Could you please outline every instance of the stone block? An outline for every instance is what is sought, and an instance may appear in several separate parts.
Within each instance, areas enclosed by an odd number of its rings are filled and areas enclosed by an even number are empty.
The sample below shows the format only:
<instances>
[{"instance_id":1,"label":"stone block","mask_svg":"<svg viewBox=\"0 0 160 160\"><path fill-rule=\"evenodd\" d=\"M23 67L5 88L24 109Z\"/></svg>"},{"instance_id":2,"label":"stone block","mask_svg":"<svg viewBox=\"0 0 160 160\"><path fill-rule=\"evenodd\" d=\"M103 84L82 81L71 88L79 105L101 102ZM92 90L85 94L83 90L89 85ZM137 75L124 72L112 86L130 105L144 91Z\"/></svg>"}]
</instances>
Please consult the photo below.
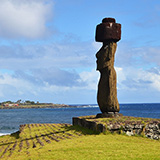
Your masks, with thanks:
<instances>
[{"instance_id":1,"label":"stone block","mask_svg":"<svg viewBox=\"0 0 160 160\"><path fill-rule=\"evenodd\" d=\"M97 131L100 132L105 132L106 131L106 127L102 124L98 124L97 127Z\"/></svg>"},{"instance_id":2,"label":"stone block","mask_svg":"<svg viewBox=\"0 0 160 160\"><path fill-rule=\"evenodd\" d=\"M98 42L109 42L107 41L112 42L110 41L116 42L120 40L121 38L121 24L117 23L116 22L114 18L104 18L102 21L102 23L97 25L96 29L96 33L95 40Z\"/></svg>"},{"instance_id":3,"label":"stone block","mask_svg":"<svg viewBox=\"0 0 160 160\"><path fill-rule=\"evenodd\" d=\"M96 116L96 118L110 118L123 116L123 115L117 112L107 112L109 113L103 112L105 113L98 113Z\"/></svg>"}]
</instances>

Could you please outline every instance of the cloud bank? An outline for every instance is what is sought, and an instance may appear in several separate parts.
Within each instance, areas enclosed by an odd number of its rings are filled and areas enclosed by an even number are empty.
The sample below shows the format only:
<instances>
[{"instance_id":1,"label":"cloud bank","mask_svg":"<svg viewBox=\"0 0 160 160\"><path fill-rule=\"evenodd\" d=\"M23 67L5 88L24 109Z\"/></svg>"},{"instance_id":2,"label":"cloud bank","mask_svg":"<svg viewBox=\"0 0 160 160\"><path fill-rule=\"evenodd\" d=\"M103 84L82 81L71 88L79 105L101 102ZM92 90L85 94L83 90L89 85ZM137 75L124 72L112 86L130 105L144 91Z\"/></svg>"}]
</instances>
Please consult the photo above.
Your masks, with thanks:
<instances>
[{"instance_id":1,"label":"cloud bank","mask_svg":"<svg viewBox=\"0 0 160 160\"><path fill-rule=\"evenodd\" d=\"M21 99L25 100L28 99L43 102L66 103L96 103L97 85L100 73L96 71L96 61L95 54L101 48L101 43L94 42L94 35L93 31L95 26L106 13L106 7L100 6L100 8L96 5L99 1L87 1L87 5L83 6L86 1L80 1L81 6L74 2L67 3L66 1L40 0L1 0L0 3L0 76L0 101ZM143 10L145 1L141 2L137 7L137 1L132 2L134 7L130 8L125 6L131 2L126 1L122 7L116 6L117 12L113 13L113 5L108 9L107 14L114 14L118 22L122 23L122 39L118 44L115 60L115 65L117 72L118 99L120 103L127 102L157 102L160 98L160 51L158 35L149 34L154 31L158 32L159 21L155 21L152 17L156 17L160 10L155 8L155 4L153 3L150 11L148 13L148 8ZM76 13L75 16L71 9L72 7ZM99 8L102 12L97 15ZM54 24L59 30L59 31L54 28ZM88 7L91 3L94 7ZM135 13L136 7L139 10ZM97 13L92 11L96 9ZM88 40L84 41L87 36ZM143 11L143 15L139 13ZM51 31L56 30L56 33ZM87 24L86 26L81 24Z\"/></svg>"},{"instance_id":2,"label":"cloud bank","mask_svg":"<svg viewBox=\"0 0 160 160\"><path fill-rule=\"evenodd\" d=\"M39 101L45 101L56 102L60 101L64 103L75 103L79 101L82 103L86 103L86 95L88 103L96 103L97 83L98 85L99 74L96 70L96 61L95 54L101 46L93 42L83 42L81 43L68 43L66 44L58 43L38 45L38 44L23 46L24 45L1 46L0 51L1 57L0 61L1 65L0 74L0 79L1 89L0 98L3 99L9 96L16 99L16 97L22 97L22 99L31 99ZM148 97L152 91L153 98L148 100L156 101L160 91L160 69L158 60L160 57L160 48L150 47L134 48L125 44L120 44L116 54L116 60L115 64L117 72L117 81L118 95L120 102L135 102L134 97L138 96L138 102L147 101L146 97ZM73 96L66 96L71 95Z\"/></svg>"},{"instance_id":3,"label":"cloud bank","mask_svg":"<svg viewBox=\"0 0 160 160\"><path fill-rule=\"evenodd\" d=\"M1 66L0 73L1 79L0 83L2 88L0 96L0 99L4 99L6 97L22 97L24 97L20 99L31 99L39 101L46 101L45 98L47 94L47 101L53 102L53 98L57 103L61 96L62 102L70 103L67 97L63 99L62 96L65 97L67 93L71 94L75 93L75 98L74 95L72 101L76 102L78 95L83 93L83 97L81 94L81 100L85 98L85 94L89 91L93 95L96 91L97 82L98 78L97 73L94 68L95 62L95 58L94 54L95 50L91 42L83 42L81 43L70 43L64 44L60 43L33 45L22 45L16 44L11 46L5 45L0 46L0 54L1 58L0 60ZM14 90L15 96L11 91ZM4 92L10 89L10 92Z\"/></svg>"},{"instance_id":4,"label":"cloud bank","mask_svg":"<svg viewBox=\"0 0 160 160\"><path fill-rule=\"evenodd\" d=\"M48 34L48 30L46 24L47 22L51 17L53 6L53 2L44 0L38 0L40 1L34 0L1 0L0 5L0 36L6 38L30 38L28 39L39 38L45 36Z\"/></svg>"}]
</instances>

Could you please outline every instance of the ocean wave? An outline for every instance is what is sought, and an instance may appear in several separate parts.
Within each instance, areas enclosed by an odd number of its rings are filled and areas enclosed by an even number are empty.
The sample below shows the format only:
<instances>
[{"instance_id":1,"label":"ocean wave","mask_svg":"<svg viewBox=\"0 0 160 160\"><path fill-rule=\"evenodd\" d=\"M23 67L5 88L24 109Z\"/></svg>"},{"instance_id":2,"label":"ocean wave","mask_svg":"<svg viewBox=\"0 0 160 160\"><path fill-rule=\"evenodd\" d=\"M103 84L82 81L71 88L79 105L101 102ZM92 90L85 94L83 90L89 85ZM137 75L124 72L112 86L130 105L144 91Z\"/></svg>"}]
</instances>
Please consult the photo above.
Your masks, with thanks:
<instances>
[{"instance_id":1,"label":"ocean wave","mask_svg":"<svg viewBox=\"0 0 160 160\"><path fill-rule=\"evenodd\" d=\"M97 105L80 105L78 106L77 104L77 108L97 108L99 106Z\"/></svg>"},{"instance_id":2,"label":"ocean wave","mask_svg":"<svg viewBox=\"0 0 160 160\"><path fill-rule=\"evenodd\" d=\"M0 133L0 136L9 135L12 133Z\"/></svg>"}]
</instances>

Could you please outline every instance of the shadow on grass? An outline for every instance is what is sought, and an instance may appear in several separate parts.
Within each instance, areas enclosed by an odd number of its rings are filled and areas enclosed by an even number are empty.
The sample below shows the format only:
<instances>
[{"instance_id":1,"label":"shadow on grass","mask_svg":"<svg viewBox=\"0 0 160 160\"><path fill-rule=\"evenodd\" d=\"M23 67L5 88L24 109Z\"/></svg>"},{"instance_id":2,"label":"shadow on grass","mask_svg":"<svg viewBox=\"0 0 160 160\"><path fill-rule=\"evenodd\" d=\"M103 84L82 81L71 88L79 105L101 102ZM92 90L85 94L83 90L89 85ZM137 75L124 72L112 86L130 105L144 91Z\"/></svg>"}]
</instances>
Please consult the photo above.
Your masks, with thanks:
<instances>
[{"instance_id":1,"label":"shadow on grass","mask_svg":"<svg viewBox=\"0 0 160 160\"><path fill-rule=\"evenodd\" d=\"M46 137L47 135L47 137L51 136L55 136L54 138L52 137L52 140L54 140L58 142L59 140L55 138L58 137L56 138L60 137L65 139L70 138L75 135L73 134L68 133L70 130L73 133L81 135L98 135L99 133L97 132L83 127L77 126L67 125L67 124L61 127L62 130L59 130L55 131L45 134L37 135L33 137L22 139L20 140L22 141L31 140L36 139L36 140L41 137ZM0 145L0 146L4 146L6 145L13 144L20 138L20 134L19 136L20 132L18 131L16 132L11 134L11 135L9 136L14 137L15 140L10 141L12 142L8 142L1 144ZM57 136L58 134L62 134L62 136ZM65 135L63 138L63 134Z\"/></svg>"},{"instance_id":2,"label":"shadow on grass","mask_svg":"<svg viewBox=\"0 0 160 160\"><path fill-rule=\"evenodd\" d=\"M80 132L81 134L88 135L92 135L99 134L99 132L95 131L82 127L81 127L77 125L72 125L70 126L64 126L65 130L67 131L71 131Z\"/></svg>"},{"instance_id":3,"label":"shadow on grass","mask_svg":"<svg viewBox=\"0 0 160 160\"><path fill-rule=\"evenodd\" d=\"M16 138L14 139L19 139L19 137L20 131L18 131L13 133L9 136Z\"/></svg>"},{"instance_id":4,"label":"shadow on grass","mask_svg":"<svg viewBox=\"0 0 160 160\"><path fill-rule=\"evenodd\" d=\"M11 134L10 135L10 136L15 138L16 139L10 142L5 143L4 144L2 140L2 144L0 144L0 146L5 146L6 145L13 144L17 141L15 140L20 138L19 137L20 132L18 131L16 132L15 132ZM5 135L4 134L4 136L5 136ZM7 134L7 136L8 136L8 135ZM2 138L3 138L3 137L2 136Z\"/></svg>"}]
</instances>

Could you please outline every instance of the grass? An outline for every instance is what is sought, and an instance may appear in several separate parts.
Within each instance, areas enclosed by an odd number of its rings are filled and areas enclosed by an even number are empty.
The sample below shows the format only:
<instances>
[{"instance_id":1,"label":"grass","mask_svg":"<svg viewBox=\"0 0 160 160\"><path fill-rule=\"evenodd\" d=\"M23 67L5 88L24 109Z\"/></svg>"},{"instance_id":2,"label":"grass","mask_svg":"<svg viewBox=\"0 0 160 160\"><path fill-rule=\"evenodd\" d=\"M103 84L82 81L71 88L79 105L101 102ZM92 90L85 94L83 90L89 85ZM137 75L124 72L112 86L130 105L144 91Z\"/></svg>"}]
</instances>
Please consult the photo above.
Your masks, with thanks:
<instances>
[{"instance_id":1,"label":"grass","mask_svg":"<svg viewBox=\"0 0 160 160\"><path fill-rule=\"evenodd\" d=\"M96 116L94 115L90 115L92 116L82 116L78 118L83 118L90 121L96 121L101 123L102 122L106 122L104 123L111 122L115 121L115 122L117 121L122 122L131 121L129 122L134 121L139 121L144 123L147 122L145 123L153 121L159 121L160 119L149 118L137 117L126 116L122 116L111 118L106 117L108 118L96 118Z\"/></svg>"},{"instance_id":2,"label":"grass","mask_svg":"<svg viewBox=\"0 0 160 160\"><path fill-rule=\"evenodd\" d=\"M96 134L95 132L75 126L72 126L68 124L29 124L21 126L20 132L0 137L0 159L9 160L71 160L105 160L112 159L110 160L119 159L134 159L134 160L138 159L151 160L151 159L158 160L160 159L160 154L159 150L160 146L160 141L152 140L146 138L138 137L129 137L125 135L111 134Z\"/></svg>"},{"instance_id":3,"label":"grass","mask_svg":"<svg viewBox=\"0 0 160 160\"><path fill-rule=\"evenodd\" d=\"M96 118L96 116L94 115L90 116L83 116L78 118L86 119L88 121L92 121L97 123L98 124L102 124L106 126L107 127L110 123L115 124L117 123L123 125L127 123L137 123L147 125L149 123L156 122L160 122L160 119L147 118L137 117L126 116L122 116L111 118Z\"/></svg>"}]
</instances>

